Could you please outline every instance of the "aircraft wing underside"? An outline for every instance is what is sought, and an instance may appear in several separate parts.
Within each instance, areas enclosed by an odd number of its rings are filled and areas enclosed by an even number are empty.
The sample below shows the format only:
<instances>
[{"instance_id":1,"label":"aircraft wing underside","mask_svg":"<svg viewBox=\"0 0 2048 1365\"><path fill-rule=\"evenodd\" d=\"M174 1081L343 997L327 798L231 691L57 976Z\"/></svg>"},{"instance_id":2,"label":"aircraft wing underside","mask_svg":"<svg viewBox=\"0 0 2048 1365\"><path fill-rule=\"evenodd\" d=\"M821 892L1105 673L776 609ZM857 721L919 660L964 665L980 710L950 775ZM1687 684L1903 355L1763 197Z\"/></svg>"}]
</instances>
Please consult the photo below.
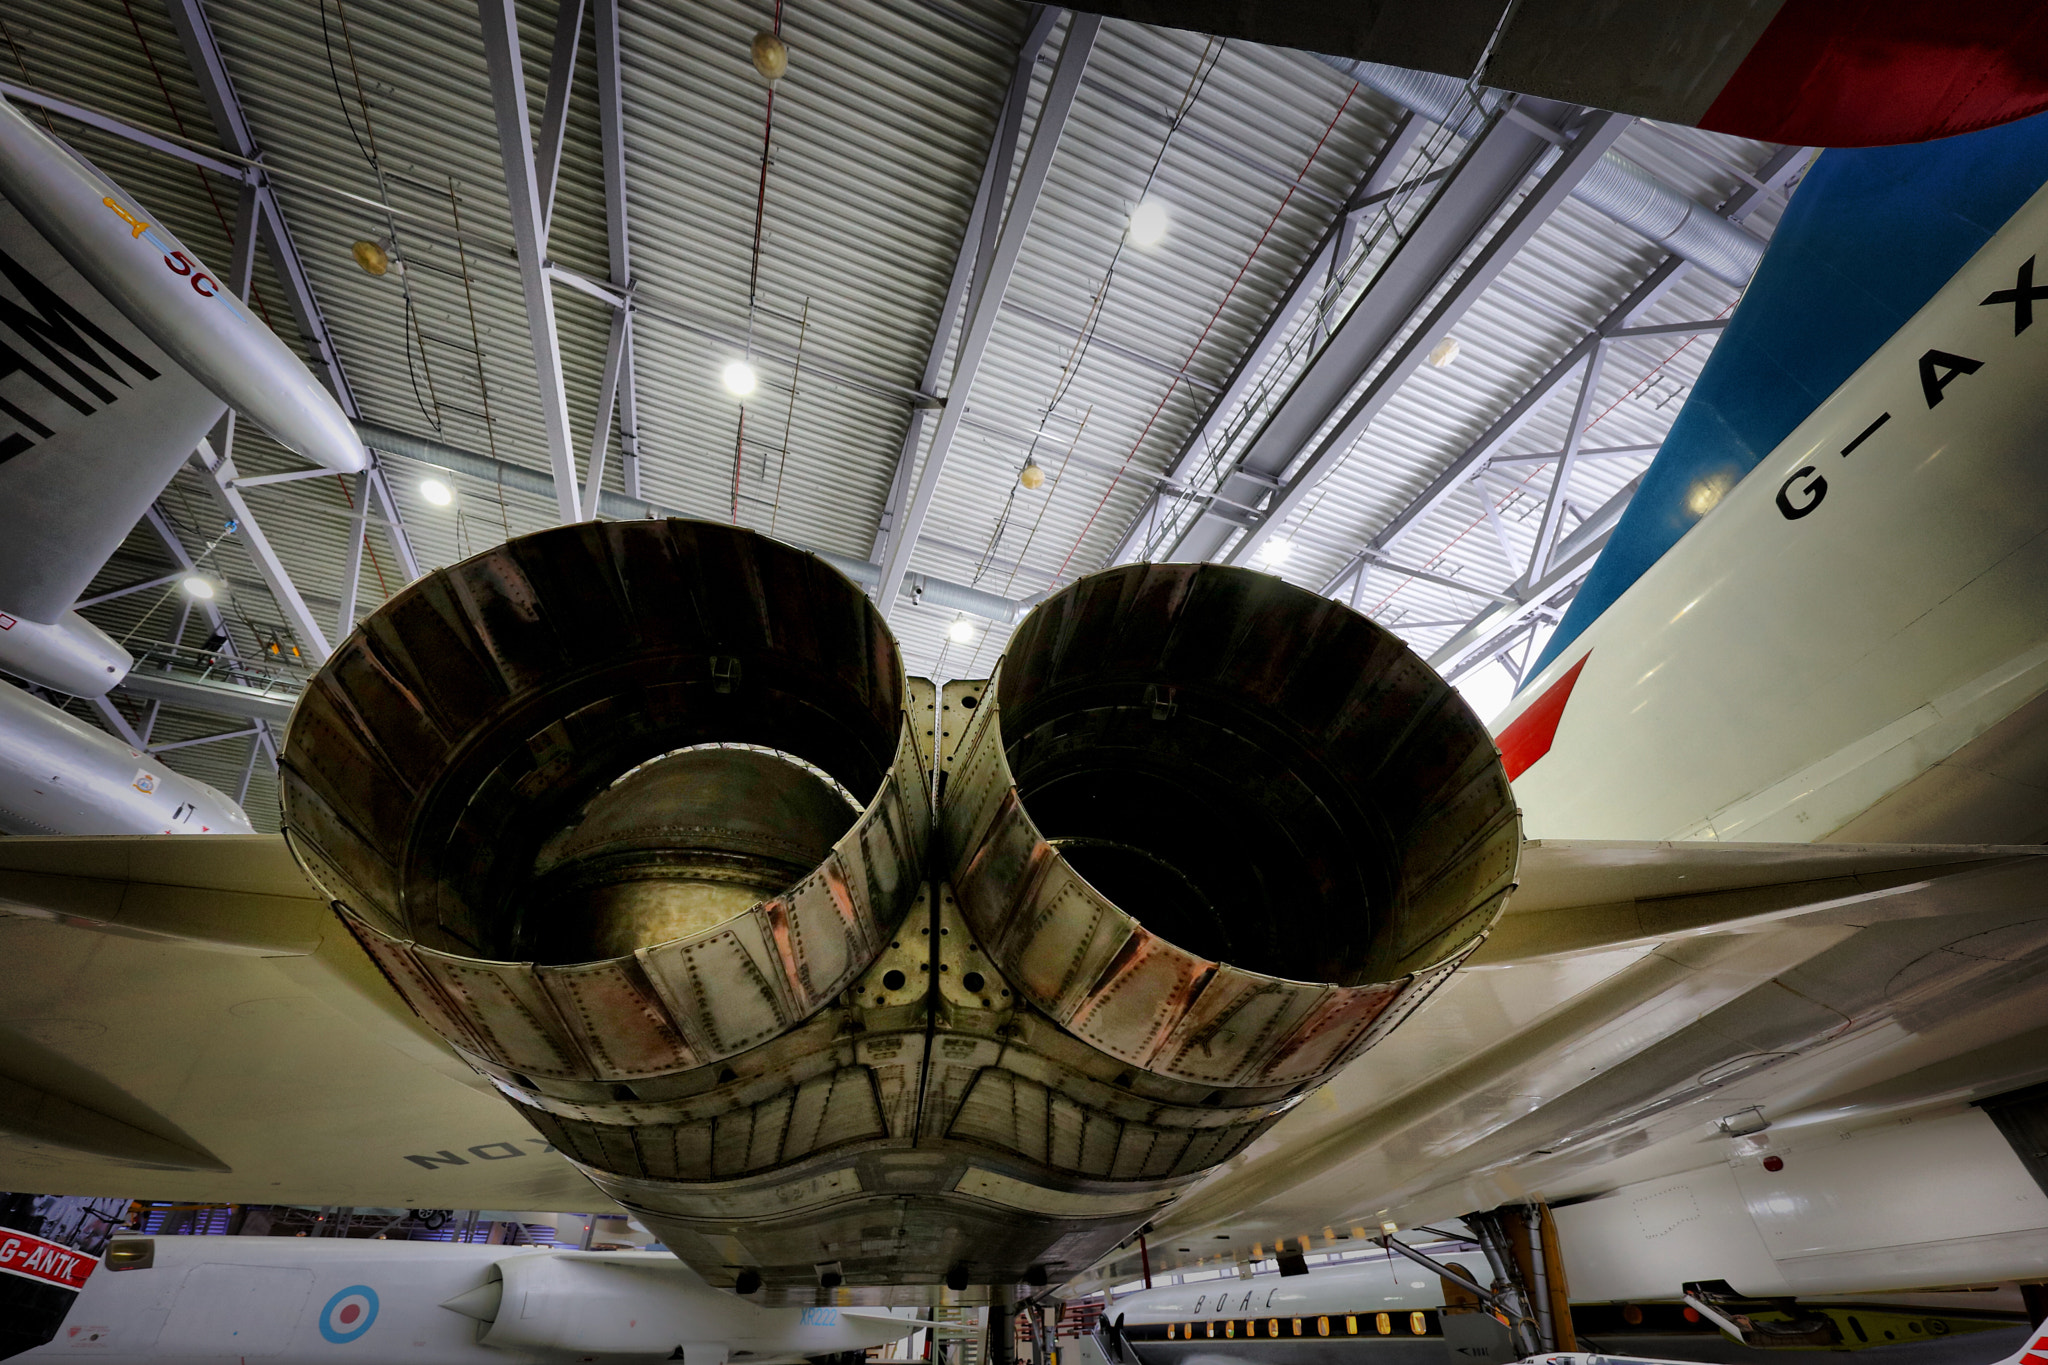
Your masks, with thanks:
<instances>
[{"instance_id":1,"label":"aircraft wing underside","mask_svg":"<svg viewBox=\"0 0 2048 1365\"><path fill-rule=\"evenodd\" d=\"M2048 953L2048 857L2038 848L1531 841L1524 849L1520 886L1485 947L1413 1017L1156 1220L1149 1239L1153 1271L1234 1257L1253 1245L1320 1251L1394 1223L1403 1229L1531 1198L1570 1203L1628 1187L1643 1193L1704 1167L1724 1186L1697 1196L1743 1209L1734 1166L1757 1167L1769 1147L1738 1156L1716 1121L1764 1105L1803 1175L1817 1166L1804 1155L1860 1126L1948 1122L1947 1142L1972 1159L1942 1164L1949 1175L1985 1183L2004 1205L2033 1184L1972 1100L2030 1085L2048 1075L2048 1040L2038 1026ZM1977 1217L1957 1186L1925 1181L1923 1227ZM1135 1246L1075 1288L1133 1280L1140 1268ZM2017 1230L2048 1223L2047 1198L2000 1214ZM1955 1278L1895 1256L1907 1277ZM1627 1286L1629 1292L1674 1293L1675 1280ZM1635 1236L1627 1198L1619 1216Z\"/></svg>"},{"instance_id":2,"label":"aircraft wing underside","mask_svg":"<svg viewBox=\"0 0 2048 1365\"><path fill-rule=\"evenodd\" d=\"M2033 977L2048 946L2048 857L2036 849L1536 842L1525 847L1519 891L1482 952L1409 1020L1161 1218L1155 1242L1221 1227L1280 1234L1348 1225L1398 1207L1405 1223L1492 1205L1535 1185L1559 1190L1614 1162L1618 1134L1674 1130L1744 1104L1760 1079L1882 1052L1891 1022L1945 1012L1986 1034L1980 1071L2023 1069L1982 1018ZM414 1017L298 872L280 838L241 836L196 840L15 838L0 845L0 945L16 983L0 1022L0 1186L60 1193L361 1206L589 1210L604 1198ZM1714 1012L1743 1000L1739 1028Z\"/></svg>"},{"instance_id":3,"label":"aircraft wing underside","mask_svg":"<svg viewBox=\"0 0 2048 1365\"><path fill-rule=\"evenodd\" d=\"M273 836L218 836L203 840L104 838L9 839L0 844L0 955L11 984L0 1024L0 1183L4 1188L177 1200L354 1206L589 1211L611 1204L412 1016Z\"/></svg>"}]
</instances>

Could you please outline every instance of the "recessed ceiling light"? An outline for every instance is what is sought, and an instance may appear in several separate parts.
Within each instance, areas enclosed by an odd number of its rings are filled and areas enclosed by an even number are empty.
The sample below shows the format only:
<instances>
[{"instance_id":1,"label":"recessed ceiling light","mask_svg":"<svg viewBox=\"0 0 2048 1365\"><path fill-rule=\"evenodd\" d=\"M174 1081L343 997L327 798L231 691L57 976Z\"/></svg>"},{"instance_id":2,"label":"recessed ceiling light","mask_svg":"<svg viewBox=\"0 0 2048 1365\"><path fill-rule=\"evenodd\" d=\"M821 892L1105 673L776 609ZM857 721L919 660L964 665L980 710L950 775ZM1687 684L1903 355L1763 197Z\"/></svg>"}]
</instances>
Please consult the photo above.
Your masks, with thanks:
<instances>
[{"instance_id":1,"label":"recessed ceiling light","mask_svg":"<svg viewBox=\"0 0 2048 1365\"><path fill-rule=\"evenodd\" d=\"M216 595L216 590L211 582L195 573L185 577L182 581L183 590L191 597L201 600L212 600Z\"/></svg>"},{"instance_id":2,"label":"recessed ceiling light","mask_svg":"<svg viewBox=\"0 0 2048 1365\"><path fill-rule=\"evenodd\" d=\"M722 380L728 391L738 397L746 397L755 391L758 383L758 376L753 366L744 360L734 360L725 367L722 373Z\"/></svg>"},{"instance_id":3,"label":"recessed ceiling light","mask_svg":"<svg viewBox=\"0 0 2048 1365\"><path fill-rule=\"evenodd\" d=\"M1170 218L1166 207L1156 200L1146 199L1135 206L1130 215L1128 231L1130 240L1140 247L1150 247L1160 242L1168 230Z\"/></svg>"},{"instance_id":4,"label":"recessed ceiling light","mask_svg":"<svg viewBox=\"0 0 2048 1365\"><path fill-rule=\"evenodd\" d=\"M957 619L949 625L947 632L948 638L955 643L967 643L973 638L974 630L972 623L964 619Z\"/></svg>"},{"instance_id":5,"label":"recessed ceiling light","mask_svg":"<svg viewBox=\"0 0 2048 1365\"><path fill-rule=\"evenodd\" d=\"M1276 568L1284 564L1292 554L1291 540L1274 540L1265 544L1258 553L1258 557L1263 564L1269 567Z\"/></svg>"},{"instance_id":6,"label":"recessed ceiling light","mask_svg":"<svg viewBox=\"0 0 2048 1365\"><path fill-rule=\"evenodd\" d=\"M447 483L438 478L428 477L422 479L419 485L419 494L429 503L436 506L446 506L453 502L453 491Z\"/></svg>"}]
</instances>

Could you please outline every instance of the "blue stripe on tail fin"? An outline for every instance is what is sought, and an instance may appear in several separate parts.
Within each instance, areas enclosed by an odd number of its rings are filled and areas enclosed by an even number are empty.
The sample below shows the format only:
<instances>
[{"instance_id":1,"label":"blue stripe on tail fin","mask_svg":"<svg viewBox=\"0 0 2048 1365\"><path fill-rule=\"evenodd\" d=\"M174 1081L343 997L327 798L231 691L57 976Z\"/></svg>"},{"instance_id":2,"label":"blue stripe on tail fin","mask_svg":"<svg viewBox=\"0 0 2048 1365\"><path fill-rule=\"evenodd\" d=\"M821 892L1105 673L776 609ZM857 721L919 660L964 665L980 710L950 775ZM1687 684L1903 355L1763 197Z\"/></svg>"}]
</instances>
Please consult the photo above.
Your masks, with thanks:
<instances>
[{"instance_id":1,"label":"blue stripe on tail fin","mask_svg":"<svg viewBox=\"0 0 2048 1365\"><path fill-rule=\"evenodd\" d=\"M1826 151L1818 158L1792 200L1758 271L1609 542L1526 680L1534 679L1701 518L1687 504L1700 485L1733 487L1930 299L2048 179L2048 113L1965 136L1905 146Z\"/></svg>"}]
</instances>

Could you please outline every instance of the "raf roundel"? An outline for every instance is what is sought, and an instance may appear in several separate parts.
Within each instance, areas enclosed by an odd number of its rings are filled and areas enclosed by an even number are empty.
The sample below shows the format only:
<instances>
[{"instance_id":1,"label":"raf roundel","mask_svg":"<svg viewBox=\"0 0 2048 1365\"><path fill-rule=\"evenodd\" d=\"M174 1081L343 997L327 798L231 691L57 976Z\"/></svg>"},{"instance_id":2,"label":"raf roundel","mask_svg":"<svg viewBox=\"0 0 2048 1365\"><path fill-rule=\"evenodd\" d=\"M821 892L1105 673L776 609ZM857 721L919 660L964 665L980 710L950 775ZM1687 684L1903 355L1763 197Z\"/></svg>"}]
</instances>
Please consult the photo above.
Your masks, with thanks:
<instances>
[{"instance_id":1,"label":"raf roundel","mask_svg":"<svg viewBox=\"0 0 2048 1365\"><path fill-rule=\"evenodd\" d=\"M356 1285L342 1289L332 1296L321 1311L318 1327L323 1338L332 1344L348 1344L363 1336L373 1324L378 1314L378 1295L368 1285Z\"/></svg>"}]
</instances>

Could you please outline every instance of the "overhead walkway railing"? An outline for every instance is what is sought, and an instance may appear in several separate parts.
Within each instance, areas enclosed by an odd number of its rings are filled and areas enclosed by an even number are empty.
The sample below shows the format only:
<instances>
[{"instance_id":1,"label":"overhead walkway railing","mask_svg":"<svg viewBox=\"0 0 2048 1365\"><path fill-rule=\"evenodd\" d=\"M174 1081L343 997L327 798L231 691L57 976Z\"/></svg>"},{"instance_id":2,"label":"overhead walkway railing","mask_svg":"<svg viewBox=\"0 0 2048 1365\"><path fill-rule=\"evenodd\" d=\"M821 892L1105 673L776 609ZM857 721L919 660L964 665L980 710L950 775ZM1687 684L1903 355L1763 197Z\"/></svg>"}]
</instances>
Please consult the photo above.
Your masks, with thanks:
<instances>
[{"instance_id":1,"label":"overhead walkway railing","mask_svg":"<svg viewBox=\"0 0 2048 1365\"><path fill-rule=\"evenodd\" d=\"M129 645L137 663L119 686L133 696L213 713L281 724L288 720L304 683L304 674L281 660L274 662L244 660L223 651L155 642L139 647Z\"/></svg>"}]
</instances>

